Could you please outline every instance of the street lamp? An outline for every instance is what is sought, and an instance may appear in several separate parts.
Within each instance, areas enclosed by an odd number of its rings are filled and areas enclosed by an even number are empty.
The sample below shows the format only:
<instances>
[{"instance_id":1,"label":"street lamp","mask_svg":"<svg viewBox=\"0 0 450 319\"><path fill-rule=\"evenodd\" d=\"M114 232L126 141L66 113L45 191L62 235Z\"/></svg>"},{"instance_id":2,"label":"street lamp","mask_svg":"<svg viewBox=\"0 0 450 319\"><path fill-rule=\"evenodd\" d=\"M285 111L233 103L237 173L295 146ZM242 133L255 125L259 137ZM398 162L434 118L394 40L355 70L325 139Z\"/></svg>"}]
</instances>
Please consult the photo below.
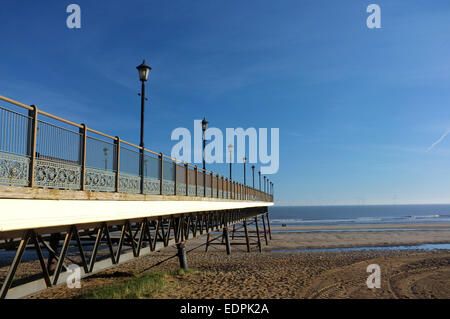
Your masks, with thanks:
<instances>
[{"instance_id":1,"label":"street lamp","mask_svg":"<svg viewBox=\"0 0 450 319\"><path fill-rule=\"evenodd\" d=\"M233 148L234 148L232 144L229 144L228 147L228 149L230 153L230 181L232 178L232 161L233 157L232 152L233 154Z\"/></svg>"},{"instance_id":2,"label":"street lamp","mask_svg":"<svg viewBox=\"0 0 450 319\"><path fill-rule=\"evenodd\" d=\"M258 172L259 176L259 190L261 191L262 190L261 185L261 171Z\"/></svg>"},{"instance_id":3,"label":"street lamp","mask_svg":"<svg viewBox=\"0 0 450 319\"><path fill-rule=\"evenodd\" d=\"M136 67L139 73L139 78L142 83L141 88L141 119L140 142L140 164L141 188L141 193L143 193L144 187L144 177L143 179L144 171L143 167L144 163L143 159L144 151L144 106L146 98L145 97L145 83L148 79L148 77L151 67L146 64L144 59L142 63Z\"/></svg>"},{"instance_id":4,"label":"street lamp","mask_svg":"<svg viewBox=\"0 0 450 319\"><path fill-rule=\"evenodd\" d=\"M264 193L266 193L266 176L264 176Z\"/></svg>"},{"instance_id":5,"label":"street lamp","mask_svg":"<svg viewBox=\"0 0 450 319\"><path fill-rule=\"evenodd\" d=\"M251 168L252 168L252 177L253 183L252 186L254 190L255 187L255 182L254 173L255 167L253 164Z\"/></svg>"},{"instance_id":6,"label":"street lamp","mask_svg":"<svg viewBox=\"0 0 450 319\"><path fill-rule=\"evenodd\" d=\"M205 138L205 134L208 124L208 120L207 122L205 118L203 118L202 123L203 141L203 149L202 153L203 157L203 179L204 193L204 197L206 197L206 175L205 168L206 170L205 159L205 142L206 142Z\"/></svg>"},{"instance_id":7,"label":"street lamp","mask_svg":"<svg viewBox=\"0 0 450 319\"><path fill-rule=\"evenodd\" d=\"M107 170L107 158L109 150L106 146L103 150L105 157L105 170Z\"/></svg>"},{"instance_id":8,"label":"street lamp","mask_svg":"<svg viewBox=\"0 0 450 319\"><path fill-rule=\"evenodd\" d=\"M246 166L247 158L245 157L243 158L244 170L244 186L246 186Z\"/></svg>"}]
</instances>

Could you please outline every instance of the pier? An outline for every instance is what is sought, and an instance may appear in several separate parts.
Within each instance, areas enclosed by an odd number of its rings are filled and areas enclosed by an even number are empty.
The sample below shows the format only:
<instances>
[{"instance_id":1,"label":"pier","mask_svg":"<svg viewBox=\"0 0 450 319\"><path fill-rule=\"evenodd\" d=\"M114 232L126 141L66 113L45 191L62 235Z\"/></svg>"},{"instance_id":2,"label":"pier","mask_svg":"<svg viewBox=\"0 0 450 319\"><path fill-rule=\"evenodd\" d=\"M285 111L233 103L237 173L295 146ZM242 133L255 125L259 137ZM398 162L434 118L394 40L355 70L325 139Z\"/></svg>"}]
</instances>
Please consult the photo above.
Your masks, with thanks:
<instances>
[{"instance_id":1,"label":"pier","mask_svg":"<svg viewBox=\"0 0 450 319\"><path fill-rule=\"evenodd\" d=\"M0 298L20 298L56 285L65 284L70 272L67 267L72 263L81 267L81 277L89 276L102 270L171 246L177 246L181 268L189 267L184 244L190 239L206 235L205 248L220 241L225 253L231 254L233 244L244 244L249 252L255 244L260 252L262 244L267 244L271 237L268 207L273 205L273 184L265 181L263 190L250 187L216 173L147 149L121 139L43 111L40 107L25 104L0 95L0 252L14 252L8 271L0 276ZM33 251L40 265L40 278L14 279L26 251ZM256 231L250 232L247 226L251 223ZM244 243L232 242L243 237Z\"/></svg>"}]
</instances>

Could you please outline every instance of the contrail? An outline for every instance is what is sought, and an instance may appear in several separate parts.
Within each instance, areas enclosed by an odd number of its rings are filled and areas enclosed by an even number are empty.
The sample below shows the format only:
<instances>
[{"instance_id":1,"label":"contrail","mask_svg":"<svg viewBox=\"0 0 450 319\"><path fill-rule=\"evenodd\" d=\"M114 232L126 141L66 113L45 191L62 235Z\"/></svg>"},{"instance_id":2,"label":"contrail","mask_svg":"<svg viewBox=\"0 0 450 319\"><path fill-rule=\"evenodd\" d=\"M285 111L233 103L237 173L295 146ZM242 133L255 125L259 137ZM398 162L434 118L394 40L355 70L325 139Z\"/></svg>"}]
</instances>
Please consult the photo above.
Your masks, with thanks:
<instances>
[{"instance_id":1,"label":"contrail","mask_svg":"<svg viewBox=\"0 0 450 319\"><path fill-rule=\"evenodd\" d=\"M426 152L429 152L430 151L437 145L450 133L450 129L446 129L448 130L436 141L428 148Z\"/></svg>"}]
</instances>

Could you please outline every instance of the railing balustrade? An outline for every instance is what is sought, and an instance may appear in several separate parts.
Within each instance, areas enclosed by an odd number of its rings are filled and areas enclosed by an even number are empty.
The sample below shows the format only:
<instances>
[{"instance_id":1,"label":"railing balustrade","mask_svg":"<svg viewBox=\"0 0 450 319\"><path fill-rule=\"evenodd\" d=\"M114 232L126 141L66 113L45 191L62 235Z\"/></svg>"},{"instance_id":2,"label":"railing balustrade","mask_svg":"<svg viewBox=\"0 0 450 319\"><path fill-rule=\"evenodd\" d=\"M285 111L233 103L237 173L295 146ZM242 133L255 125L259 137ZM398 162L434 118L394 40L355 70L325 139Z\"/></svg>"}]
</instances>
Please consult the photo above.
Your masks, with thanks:
<instances>
[{"instance_id":1,"label":"railing balustrade","mask_svg":"<svg viewBox=\"0 0 450 319\"><path fill-rule=\"evenodd\" d=\"M216 198L239 200L273 201L273 195L233 181L223 176L150 150L144 149L131 143L89 128L82 124L78 124L39 110L36 106L29 106L0 95L0 100L8 103L11 108L20 108L16 110L0 106L0 185L25 187L24 186L55 189L129 193L134 194L167 195ZM269 189L273 192L273 183ZM140 166L143 160L142 173ZM29 112L22 114L24 110Z\"/></svg>"}]
</instances>

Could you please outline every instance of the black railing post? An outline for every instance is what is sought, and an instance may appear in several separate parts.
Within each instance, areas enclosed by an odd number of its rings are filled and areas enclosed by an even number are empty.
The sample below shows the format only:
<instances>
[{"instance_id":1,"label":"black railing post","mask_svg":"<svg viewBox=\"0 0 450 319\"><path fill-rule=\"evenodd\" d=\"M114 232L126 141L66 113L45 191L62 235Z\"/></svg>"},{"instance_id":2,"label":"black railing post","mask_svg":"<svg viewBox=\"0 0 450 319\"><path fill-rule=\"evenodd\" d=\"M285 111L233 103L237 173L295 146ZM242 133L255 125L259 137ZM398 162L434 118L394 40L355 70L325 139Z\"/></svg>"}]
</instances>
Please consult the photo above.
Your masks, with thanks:
<instances>
[{"instance_id":1,"label":"black railing post","mask_svg":"<svg viewBox=\"0 0 450 319\"><path fill-rule=\"evenodd\" d=\"M214 196L213 189L213 172L210 173L210 178L211 182L210 184L211 194L211 198L215 197Z\"/></svg>"},{"instance_id":2,"label":"black railing post","mask_svg":"<svg viewBox=\"0 0 450 319\"><path fill-rule=\"evenodd\" d=\"M160 162L160 195L163 195L163 183L164 177L163 179L164 174L163 169L163 163L164 159L163 158L163 154L161 153L159 154Z\"/></svg>"},{"instance_id":3,"label":"black railing post","mask_svg":"<svg viewBox=\"0 0 450 319\"><path fill-rule=\"evenodd\" d=\"M82 128L80 128L81 140L80 146L81 160L81 187L80 187L83 192L85 190L86 170L86 153L87 133L87 127L85 124L81 124Z\"/></svg>"},{"instance_id":4,"label":"black railing post","mask_svg":"<svg viewBox=\"0 0 450 319\"><path fill-rule=\"evenodd\" d=\"M195 195L197 198L198 194L198 167L196 166L194 167L195 173Z\"/></svg>"},{"instance_id":5,"label":"black railing post","mask_svg":"<svg viewBox=\"0 0 450 319\"><path fill-rule=\"evenodd\" d=\"M140 147L139 166L140 184L140 194L144 194L144 150L143 146Z\"/></svg>"},{"instance_id":6,"label":"black railing post","mask_svg":"<svg viewBox=\"0 0 450 319\"><path fill-rule=\"evenodd\" d=\"M28 154L30 157L29 176L28 178L30 187L34 187L35 174L36 150L37 133L38 121L38 108L34 105L30 105L34 110L29 110L28 115L32 119L30 124L31 130L29 131L28 142L29 142L28 149Z\"/></svg>"},{"instance_id":7,"label":"black railing post","mask_svg":"<svg viewBox=\"0 0 450 319\"><path fill-rule=\"evenodd\" d=\"M174 194L176 197L177 193L177 174L178 166L176 162L174 162L174 169L175 167L174 172Z\"/></svg>"},{"instance_id":8,"label":"black railing post","mask_svg":"<svg viewBox=\"0 0 450 319\"><path fill-rule=\"evenodd\" d=\"M188 188L189 184L189 177L188 179L189 171L188 165L189 164L185 163L185 178L186 194L184 195L188 196L189 194Z\"/></svg>"},{"instance_id":9,"label":"black railing post","mask_svg":"<svg viewBox=\"0 0 450 319\"><path fill-rule=\"evenodd\" d=\"M115 172L116 170L115 179L115 192L119 192L119 185L120 177L119 179L120 163L120 137L116 136L116 139L114 140L115 148Z\"/></svg>"}]
</instances>

